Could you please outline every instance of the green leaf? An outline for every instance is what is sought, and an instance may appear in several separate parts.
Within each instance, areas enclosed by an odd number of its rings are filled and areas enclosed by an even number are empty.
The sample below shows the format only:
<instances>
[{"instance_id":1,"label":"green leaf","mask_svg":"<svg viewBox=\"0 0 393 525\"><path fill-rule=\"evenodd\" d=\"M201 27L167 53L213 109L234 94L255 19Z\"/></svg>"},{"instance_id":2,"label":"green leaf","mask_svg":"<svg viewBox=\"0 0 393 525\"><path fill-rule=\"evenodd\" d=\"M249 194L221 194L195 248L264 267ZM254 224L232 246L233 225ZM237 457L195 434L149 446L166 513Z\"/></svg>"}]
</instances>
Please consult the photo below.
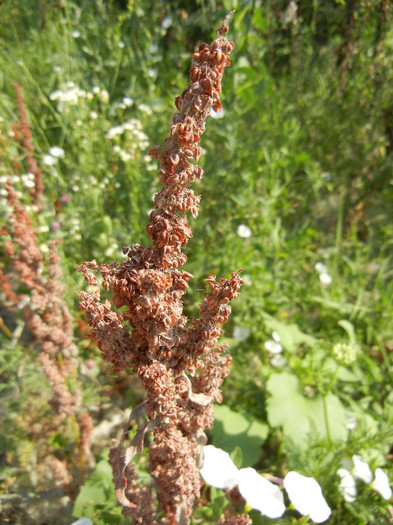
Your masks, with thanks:
<instances>
[{"instance_id":1,"label":"green leaf","mask_svg":"<svg viewBox=\"0 0 393 525\"><path fill-rule=\"evenodd\" d=\"M303 396L301 392L299 380L292 374L286 372L272 375L267 382L267 389L271 396L267 401L267 409L269 422L272 427L282 427L285 438L301 449L306 449L309 445L309 438L311 433L321 440L330 437L334 441L345 441L347 437L346 418L345 408L337 396L330 394L324 398L320 396L310 399ZM326 424L325 409L327 413L328 429Z\"/></svg>"},{"instance_id":2,"label":"green leaf","mask_svg":"<svg viewBox=\"0 0 393 525\"><path fill-rule=\"evenodd\" d=\"M309 346L314 346L317 342L316 338L302 332L296 324L288 324L282 323L269 315L264 313L265 325L272 331L276 331L279 335L282 346L289 352L294 352L301 344L305 344Z\"/></svg>"},{"instance_id":3,"label":"green leaf","mask_svg":"<svg viewBox=\"0 0 393 525\"><path fill-rule=\"evenodd\" d=\"M212 430L213 442L215 446L223 449L230 453L237 447L240 447L243 455L243 467L248 467L253 465L259 459L261 452L261 447L268 435L268 425L256 420L251 415L238 413L225 406L216 405L214 408L215 417L214 426Z\"/></svg>"}]
</instances>

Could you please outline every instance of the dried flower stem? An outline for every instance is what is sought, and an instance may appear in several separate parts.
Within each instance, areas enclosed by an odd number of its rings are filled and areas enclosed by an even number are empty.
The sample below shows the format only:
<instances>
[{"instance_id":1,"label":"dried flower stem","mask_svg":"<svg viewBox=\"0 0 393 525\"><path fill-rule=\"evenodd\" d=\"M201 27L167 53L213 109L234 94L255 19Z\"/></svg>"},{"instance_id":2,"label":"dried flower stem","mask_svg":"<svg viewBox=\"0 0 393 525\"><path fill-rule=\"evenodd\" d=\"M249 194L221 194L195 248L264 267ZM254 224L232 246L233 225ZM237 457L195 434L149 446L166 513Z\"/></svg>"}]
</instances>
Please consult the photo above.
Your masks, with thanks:
<instances>
[{"instance_id":1,"label":"dried flower stem","mask_svg":"<svg viewBox=\"0 0 393 525\"><path fill-rule=\"evenodd\" d=\"M14 85L17 103L19 117L19 121L13 127L14 134L16 141L20 142L23 147L25 155L28 171L34 175L34 187L30 189L30 194L33 200L33 203L37 205L40 197L43 193L44 187L41 175L41 170L38 165L37 161L33 155L35 150L32 139L32 134L27 114L25 101L22 88L16 81Z\"/></svg>"},{"instance_id":2,"label":"dried flower stem","mask_svg":"<svg viewBox=\"0 0 393 525\"><path fill-rule=\"evenodd\" d=\"M202 152L199 142L210 110L220 111L221 78L225 67L229 65L229 54L235 46L225 37L231 12L217 30L218 38L209 45L203 43L194 55L190 72L191 83L175 101L177 110L162 152L158 146L153 146L149 153L160 161L159 177L164 187L155 197L155 210L151 213L147 231L154 245L144 249L139 244L122 249L128 258L125 262L99 265L95 261L84 263L78 268L90 284L98 285L97 272L101 273L103 289L112 291L112 303L116 309L123 308L122 313L112 310L110 301L101 302L99 290L80 294L80 305L86 312L92 330L90 335L101 350L104 359L109 360L116 369L132 369L139 377L146 392L146 401L142 408L150 421L133 439L130 447L126 451L123 443L112 449L110 457L119 502L124 508L123 513L134 517L134 523L140 523L142 494L138 493L134 472L129 465L134 454L143 448L143 439L146 432L153 433L154 443L149 447L150 472L155 482L159 502L168 517L168 523L189 523L194 501L200 494L201 447L206 440L203 430L213 425L213 400L221 402L220 387L229 370L231 359L225 352L225 346L217 346L218 338L231 310L228 302L238 296L242 281L237 273L233 273L231 279L222 279L217 283L215 275L208 278L210 290L200 306L200 318L187 325L182 299L192 275L179 269L188 260L182 249L193 235L185 214L187 210L197 217L200 198L188 186L203 175L203 170L190 160L198 161Z\"/></svg>"}]
</instances>

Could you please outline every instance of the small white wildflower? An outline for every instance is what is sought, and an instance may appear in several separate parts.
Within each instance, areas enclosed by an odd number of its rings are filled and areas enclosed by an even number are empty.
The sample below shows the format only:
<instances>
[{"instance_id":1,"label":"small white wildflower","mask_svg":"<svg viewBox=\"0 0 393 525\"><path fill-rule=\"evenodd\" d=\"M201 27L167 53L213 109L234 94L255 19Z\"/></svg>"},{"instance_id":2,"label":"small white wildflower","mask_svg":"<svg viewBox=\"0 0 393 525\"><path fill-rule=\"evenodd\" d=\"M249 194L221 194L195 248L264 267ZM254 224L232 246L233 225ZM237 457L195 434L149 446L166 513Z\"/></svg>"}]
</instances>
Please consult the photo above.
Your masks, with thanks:
<instances>
[{"instance_id":1,"label":"small white wildflower","mask_svg":"<svg viewBox=\"0 0 393 525\"><path fill-rule=\"evenodd\" d=\"M222 108L218 111L217 112L215 111L211 108L210 112L210 116L214 119L220 119L224 117L225 116L225 112L224 108Z\"/></svg>"},{"instance_id":2,"label":"small white wildflower","mask_svg":"<svg viewBox=\"0 0 393 525\"><path fill-rule=\"evenodd\" d=\"M100 88L98 86L94 86L92 89L92 93L95 94L101 93L100 92Z\"/></svg>"},{"instance_id":3,"label":"small white wildflower","mask_svg":"<svg viewBox=\"0 0 393 525\"><path fill-rule=\"evenodd\" d=\"M279 487L270 482L258 473L252 468L244 468L239 470L238 477L238 485L240 493L246 501L253 509L257 510L269 518L277 518L282 516L285 511L285 508L283 495Z\"/></svg>"},{"instance_id":4,"label":"small white wildflower","mask_svg":"<svg viewBox=\"0 0 393 525\"><path fill-rule=\"evenodd\" d=\"M58 72L62 70L61 69L59 66L55 65L54 67L53 65L53 70L54 72Z\"/></svg>"},{"instance_id":5,"label":"small white wildflower","mask_svg":"<svg viewBox=\"0 0 393 525\"><path fill-rule=\"evenodd\" d=\"M252 233L251 229L246 225L242 224L240 224L237 229L237 234L242 238L246 238L244 239L251 237Z\"/></svg>"},{"instance_id":6,"label":"small white wildflower","mask_svg":"<svg viewBox=\"0 0 393 525\"><path fill-rule=\"evenodd\" d=\"M231 459L228 453L211 445L206 445L203 450L204 454L204 465L200 470L200 474L207 483L212 486L220 489L227 488L231 489L237 485L238 470Z\"/></svg>"},{"instance_id":7,"label":"small white wildflower","mask_svg":"<svg viewBox=\"0 0 393 525\"><path fill-rule=\"evenodd\" d=\"M52 156L53 155L45 154L42 159L43 164L50 166L52 166L56 164L58 160L57 158Z\"/></svg>"},{"instance_id":8,"label":"small white wildflower","mask_svg":"<svg viewBox=\"0 0 393 525\"><path fill-rule=\"evenodd\" d=\"M44 254L48 253L49 251L49 247L45 244L40 244L39 247L40 251Z\"/></svg>"},{"instance_id":9,"label":"small white wildflower","mask_svg":"<svg viewBox=\"0 0 393 525\"><path fill-rule=\"evenodd\" d=\"M125 46L124 42L123 41L119 41L118 44L117 44L120 49L124 48Z\"/></svg>"},{"instance_id":10,"label":"small white wildflower","mask_svg":"<svg viewBox=\"0 0 393 525\"><path fill-rule=\"evenodd\" d=\"M350 502L350 503L355 501L357 493L356 482L354 478L348 470L341 467L337 472L337 474L340 478L339 490L343 497L345 501Z\"/></svg>"},{"instance_id":11,"label":"small white wildflower","mask_svg":"<svg viewBox=\"0 0 393 525\"><path fill-rule=\"evenodd\" d=\"M122 161L125 162L129 161L132 157L131 154L130 154L123 150L120 150L119 155Z\"/></svg>"},{"instance_id":12,"label":"small white wildflower","mask_svg":"<svg viewBox=\"0 0 393 525\"><path fill-rule=\"evenodd\" d=\"M293 505L301 514L309 516L316 523L321 523L327 520L331 514L331 510L327 504L320 486L314 478L301 475L296 472L292 471L287 473L284 479L284 486Z\"/></svg>"},{"instance_id":13,"label":"small white wildflower","mask_svg":"<svg viewBox=\"0 0 393 525\"><path fill-rule=\"evenodd\" d=\"M319 276L320 281L323 285L328 286L332 283L333 280L331 275L327 273L320 273Z\"/></svg>"},{"instance_id":14,"label":"small white wildflower","mask_svg":"<svg viewBox=\"0 0 393 525\"><path fill-rule=\"evenodd\" d=\"M97 112L93 111L91 111L90 114L90 118L94 120L98 118L98 116Z\"/></svg>"},{"instance_id":15,"label":"small white wildflower","mask_svg":"<svg viewBox=\"0 0 393 525\"><path fill-rule=\"evenodd\" d=\"M148 105L144 104L139 104L138 107L139 110L147 114L147 115L151 115L152 114L152 110L151 109Z\"/></svg>"},{"instance_id":16,"label":"small white wildflower","mask_svg":"<svg viewBox=\"0 0 393 525\"><path fill-rule=\"evenodd\" d=\"M284 355L279 353L272 356L270 360L271 365L276 368L282 368L287 364L287 360Z\"/></svg>"},{"instance_id":17,"label":"small white wildflower","mask_svg":"<svg viewBox=\"0 0 393 525\"><path fill-rule=\"evenodd\" d=\"M320 262L319 262L315 264L315 270L319 273L328 273L328 270L325 264Z\"/></svg>"},{"instance_id":18,"label":"small white wildflower","mask_svg":"<svg viewBox=\"0 0 393 525\"><path fill-rule=\"evenodd\" d=\"M27 188L34 188L35 186L35 182L30 180L24 180L23 182L23 186Z\"/></svg>"},{"instance_id":19,"label":"small white wildflower","mask_svg":"<svg viewBox=\"0 0 393 525\"><path fill-rule=\"evenodd\" d=\"M272 336L274 340L274 341L279 342L280 342L280 337L278 333L279 332L274 331L272 332Z\"/></svg>"},{"instance_id":20,"label":"small white wildflower","mask_svg":"<svg viewBox=\"0 0 393 525\"><path fill-rule=\"evenodd\" d=\"M149 50L150 54L154 54L158 52L159 48L157 44L151 44L149 48Z\"/></svg>"},{"instance_id":21,"label":"small white wildflower","mask_svg":"<svg viewBox=\"0 0 393 525\"><path fill-rule=\"evenodd\" d=\"M92 100L94 97L93 93L91 92L87 92L86 95L87 100Z\"/></svg>"},{"instance_id":22,"label":"small white wildflower","mask_svg":"<svg viewBox=\"0 0 393 525\"><path fill-rule=\"evenodd\" d=\"M124 130L123 126L115 126L111 128L110 128L105 135L105 137L110 139L113 138L118 135L122 134L124 131Z\"/></svg>"},{"instance_id":23,"label":"small white wildflower","mask_svg":"<svg viewBox=\"0 0 393 525\"><path fill-rule=\"evenodd\" d=\"M282 352L283 351L283 347L282 346L279 342L273 340L269 340L264 343L265 350L266 349L269 353L274 354L278 354Z\"/></svg>"},{"instance_id":24,"label":"small white wildflower","mask_svg":"<svg viewBox=\"0 0 393 525\"><path fill-rule=\"evenodd\" d=\"M367 462L358 455L354 455L352 458L354 466L352 471L352 475L356 478L363 480L367 484L371 483L373 476L372 472Z\"/></svg>"},{"instance_id":25,"label":"small white wildflower","mask_svg":"<svg viewBox=\"0 0 393 525\"><path fill-rule=\"evenodd\" d=\"M50 155L53 155L51 156L59 158L63 158L65 157L65 153L63 149L62 148L57 146L54 146L49 149Z\"/></svg>"},{"instance_id":26,"label":"small white wildflower","mask_svg":"<svg viewBox=\"0 0 393 525\"><path fill-rule=\"evenodd\" d=\"M109 99L109 94L107 90L102 90L100 93L100 95L102 102L107 103Z\"/></svg>"},{"instance_id":27,"label":"small white wildflower","mask_svg":"<svg viewBox=\"0 0 393 525\"><path fill-rule=\"evenodd\" d=\"M123 97L123 99L122 100L125 105L126 106L128 107L132 105L134 101L131 97Z\"/></svg>"},{"instance_id":28,"label":"small white wildflower","mask_svg":"<svg viewBox=\"0 0 393 525\"><path fill-rule=\"evenodd\" d=\"M82 125L82 121L81 119L77 119L75 122L78 127L80 127Z\"/></svg>"},{"instance_id":29,"label":"small white wildflower","mask_svg":"<svg viewBox=\"0 0 393 525\"><path fill-rule=\"evenodd\" d=\"M247 339L250 335L250 331L245 327L235 327L233 331L233 337L239 341L243 341Z\"/></svg>"},{"instance_id":30,"label":"small white wildflower","mask_svg":"<svg viewBox=\"0 0 393 525\"><path fill-rule=\"evenodd\" d=\"M387 475L381 468L377 468L375 472L375 478L371 485L371 487L379 493L385 500L389 500L392 496L392 490L390 486L390 481Z\"/></svg>"},{"instance_id":31,"label":"small white wildflower","mask_svg":"<svg viewBox=\"0 0 393 525\"><path fill-rule=\"evenodd\" d=\"M49 227L47 225L43 225L39 227L38 230L41 233L45 233L49 231Z\"/></svg>"},{"instance_id":32,"label":"small white wildflower","mask_svg":"<svg viewBox=\"0 0 393 525\"><path fill-rule=\"evenodd\" d=\"M77 38L76 39L80 37L81 35L80 31L76 30L73 30L71 34L73 38Z\"/></svg>"},{"instance_id":33,"label":"small white wildflower","mask_svg":"<svg viewBox=\"0 0 393 525\"><path fill-rule=\"evenodd\" d=\"M162 20L161 25L164 29L168 29L172 24L173 21L171 17L169 16L167 16Z\"/></svg>"},{"instance_id":34,"label":"small white wildflower","mask_svg":"<svg viewBox=\"0 0 393 525\"><path fill-rule=\"evenodd\" d=\"M17 63L19 66L23 66L24 64L23 60L18 60Z\"/></svg>"}]
</instances>

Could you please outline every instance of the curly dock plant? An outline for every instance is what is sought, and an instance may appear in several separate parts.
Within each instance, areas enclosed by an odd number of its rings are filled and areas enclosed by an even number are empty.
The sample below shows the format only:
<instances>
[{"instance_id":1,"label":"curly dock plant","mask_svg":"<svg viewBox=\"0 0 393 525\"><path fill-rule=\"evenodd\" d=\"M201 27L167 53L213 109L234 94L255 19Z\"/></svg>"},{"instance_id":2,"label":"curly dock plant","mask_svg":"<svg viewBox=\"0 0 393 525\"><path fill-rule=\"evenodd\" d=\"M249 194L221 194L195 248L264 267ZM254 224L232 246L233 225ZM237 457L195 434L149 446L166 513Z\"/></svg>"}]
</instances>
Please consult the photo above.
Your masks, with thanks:
<instances>
[{"instance_id":1,"label":"curly dock plant","mask_svg":"<svg viewBox=\"0 0 393 525\"><path fill-rule=\"evenodd\" d=\"M193 235L187 221L186 210L197 218L200 198L188 186L203 175L203 170L196 164L202 153L199 143L211 110L220 111L221 78L234 45L226 39L231 12L217 30L218 38L209 45L202 43L194 54L190 71L191 83L175 101L177 111L173 117L170 133L161 152L160 146L153 146L149 154L160 161L159 177L163 187L155 197L155 209L151 213L147 231L154 245L144 248L137 244L122 249L127 258L124 262L99 265L94 261L84 263L78 268L91 285L98 285L97 273L101 273L101 283L104 289L111 292L111 301L101 301L99 289L92 293L80 293L80 305L86 311L92 338L101 350L104 359L109 360L117 370L130 369L138 375L146 394L146 401L131 413L130 420L145 414L148 421L138 432L126 450L123 442L111 450L110 457L118 501L124 507L123 514L134 517L134 523L157 523L160 512L165 514L160 523L189 523L194 501L200 494L199 470L203 461L202 447L206 440L204 429L213 427L213 401L221 402L220 386L228 374L231 361L224 345L218 345L218 338L222 333L221 325L226 322L231 310L228 303L238 295L242 281L237 273L233 273L231 279L216 280L216 276L209 276L210 291L200 305L200 317L189 322L183 314L182 298L193 275L181 270L188 259L182 250ZM149 447L149 467L154 483L143 488L137 483L131 460L134 455L142 450L145 433L152 433L153 439ZM156 491L159 504L157 511L153 492Z\"/></svg>"}]
</instances>

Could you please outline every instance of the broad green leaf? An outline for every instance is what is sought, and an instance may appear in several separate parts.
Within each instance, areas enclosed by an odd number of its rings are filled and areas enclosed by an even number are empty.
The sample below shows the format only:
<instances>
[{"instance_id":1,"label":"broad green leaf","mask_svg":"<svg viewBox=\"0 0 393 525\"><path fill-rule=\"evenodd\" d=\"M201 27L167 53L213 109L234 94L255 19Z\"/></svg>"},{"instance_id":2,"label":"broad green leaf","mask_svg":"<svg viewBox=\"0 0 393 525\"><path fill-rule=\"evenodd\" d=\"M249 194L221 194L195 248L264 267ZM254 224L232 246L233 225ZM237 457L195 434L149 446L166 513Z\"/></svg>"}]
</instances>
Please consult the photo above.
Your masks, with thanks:
<instances>
[{"instance_id":1,"label":"broad green leaf","mask_svg":"<svg viewBox=\"0 0 393 525\"><path fill-rule=\"evenodd\" d=\"M299 448L306 449L309 445L310 433L321 439L325 439L329 436L334 441L345 441L348 433L346 426L346 415L345 408L337 396L330 394L323 399L321 395L311 399L302 396L299 380L293 375L285 372L278 374L272 374L267 383L267 389L271 396L267 401L267 408L269 423L274 427L281 426L285 437ZM325 417L325 407L327 414L328 429Z\"/></svg>"},{"instance_id":2,"label":"broad green leaf","mask_svg":"<svg viewBox=\"0 0 393 525\"><path fill-rule=\"evenodd\" d=\"M243 456L243 467L247 467L251 466L259 459L261 451L261 447L268 434L268 426L264 423L259 422L249 415L238 413L225 406L216 405L214 408L215 417L214 426L212 430L213 440L213 444L217 447L225 450L230 454L237 446L241 449Z\"/></svg>"}]
</instances>

